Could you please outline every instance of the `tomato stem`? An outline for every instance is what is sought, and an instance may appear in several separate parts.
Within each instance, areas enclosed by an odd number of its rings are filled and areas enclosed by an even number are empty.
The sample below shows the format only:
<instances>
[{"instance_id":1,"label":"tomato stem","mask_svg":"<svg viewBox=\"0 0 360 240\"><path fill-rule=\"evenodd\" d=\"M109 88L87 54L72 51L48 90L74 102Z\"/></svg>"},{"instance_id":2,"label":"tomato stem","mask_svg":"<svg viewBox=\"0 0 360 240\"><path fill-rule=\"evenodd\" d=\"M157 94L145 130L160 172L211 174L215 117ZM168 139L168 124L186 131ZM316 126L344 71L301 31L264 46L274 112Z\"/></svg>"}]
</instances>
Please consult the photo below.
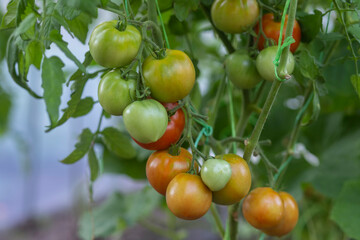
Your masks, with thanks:
<instances>
[{"instance_id":1,"label":"tomato stem","mask_svg":"<svg viewBox=\"0 0 360 240\"><path fill-rule=\"evenodd\" d=\"M152 27L153 31L152 32L154 40L158 46L162 46L160 48L164 47L164 44L162 34L159 28L158 27L157 17L157 12L156 1L154 0L148 0L148 19L154 23L157 27L153 28Z\"/></svg>"}]
</instances>

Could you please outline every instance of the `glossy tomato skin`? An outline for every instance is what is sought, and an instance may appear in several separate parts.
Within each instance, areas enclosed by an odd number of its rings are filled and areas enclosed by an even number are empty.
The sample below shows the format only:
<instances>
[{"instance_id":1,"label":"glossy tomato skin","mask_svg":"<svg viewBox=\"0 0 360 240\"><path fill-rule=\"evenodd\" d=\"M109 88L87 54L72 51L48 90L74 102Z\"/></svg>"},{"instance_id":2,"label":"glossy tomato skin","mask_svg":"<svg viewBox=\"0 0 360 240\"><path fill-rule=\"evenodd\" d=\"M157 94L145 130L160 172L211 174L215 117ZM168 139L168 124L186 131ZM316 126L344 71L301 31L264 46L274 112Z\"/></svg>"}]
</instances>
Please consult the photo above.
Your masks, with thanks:
<instances>
[{"instance_id":1,"label":"glossy tomato skin","mask_svg":"<svg viewBox=\"0 0 360 240\"><path fill-rule=\"evenodd\" d=\"M175 114L171 116L167 127L165 132L160 139L155 142L144 144L146 143L141 143L134 139L135 142L143 148L150 150L161 150L169 148L171 145L176 143L180 138L182 134L183 130L185 126L185 118L184 113L180 107L175 113ZM163 103L163 106L169 111L174 108L179 104L175 103Z\"/></svg>"},{"instance_id":2,"label":"glossy tomato skin","mask_svg":"<svg viewBox=\"0 0 360 240\"><path fill-rule=\"evenodd\" d=\"M274 46L263 49L257 57L256 62L256 66L259 73L261 77L268 81L273 82L276 78L275 71L275 67L273 62L276 56L277 50L277 46ZM295 66L295 60L293 55L290 51L289 53L286 66L286 73L290 75L293 71Z\"/></svg>"},{"instance_id":3,"label":"glossy tomato skin","mask_svg":"<svg viewBox=\"0 0 360 240\"><path fill-rule=\"evenodd\" d=\"M258 18L259 14L259 8L258 4L256 0L249 0L245 1L239 0L215 0L212 6L211 11L211 16L214 23L217 28L222 31L229 33L241 33L247 30L255 24Z\"/></svg>"},{"instance_id":4,"label":"glossy tomato skin","mask_svg":"<svg viewBox=\"0 0 360 240\"><path fill-rule=\"evenodd\" d=\"M262 25L263 31L267 38L273 39L276 45L277 45L280 33L281 26L281 22L276 22L274 19L274 14L272 13L268 13L263 15L262 20ZM295 20L293 29L293 33L292 35L295 41L290 47L291 52L295 52L299 45L301 40L301 29L299 23ZM264 36L260 34L259 40L258 43L258 49L260 50L264 49L265 45L265 40ZM284 41L286 25L287 25L288 16L286 14L286 16L283 33L283 41ZM258 23L255 27L255 31L258 35L259 31L259 25Z\"/></svg>"},{"instance_id":5,"label":"glossy tomato skin","mask_svg":"<svg viewBox=\"0 0 360 240\"><path fill-rule=\"evenodd\" d=\"M263 230L267 235L272 236L276 236L280 237L285 235L292 231L293 228L295 227L298 220L299 212L297 203L295 199L288 193L284 192L280 192L279 194L283 202L284 208L283 218L281 220L279 224L272 228Z\"/></svg>"},{"instance_id":6,"label":"glossy tomato skin","mask_svg":"<svg viewBox=\"0 0 360 240\"><path fill-rule=\"evenodd\" d=\"M231 177L231 166L227 161L220 159L207 159L202 166L201 171L201 178L202 180L208 188L212 191L218 191L224 188L229 181Z\"/></svg>"},{"instance_id":7,"label":"glossy tomato skin","mask_svg":"<svg viewBox=\"0 0 360 240\"><path fill-rule=\"evenodd\" d=\"M248 193L251 186L251 174L248 165L244 159L234 154L226 154L224 155L216 156L216 159L222 159L226 161L230 164L232 173L229 181L224 188L218 191L213 192L213 201L218 204L227 205L231 205L238 202Z\"/></svg>"},{"instance_id":8,"label":"glossy tomato skin","mask_svg":"<svg viewBox=\"0 0 360 240\"><path fill-rule=\"evenodd\" d=\"M181 173L176 175L169 184L166 191L166 199L167 205L171 212L176 216L183 219L190 220L194 220L199 218L206 214L209 209L211 205L212 199L212 193L202 181L200 176L190 174L186 173Z\"/></svg>"},{"instance_id":9,"label":"glossy tomato skin","mask_svg":"<svg viewBox=\"0 0 360 240\"><path fill-rule=\"evenodd\" d=\"M225 64L225 68L227 76L233 83L237 87L240 89L250 89L255 87L262 79L258 72L256 68L255 62L248 54L240 52L235 52L227 57Z\"/></svg>"},{"instance_id":10,"label":"glossy tomato skin","mask_svg":"<svg viewBox=\"0 0 360 240\"><path fill-rule=\"evenodd\" d=\"M121 31L116 28L118 23L117 19L103 23L97 26L93 31L90 37L89 46L90 52L96 63L100 65L108 68L112 68L125 66L131 63L131 62L136 56L139 50L141 42L141 35L139 31L133 25L128 25L124 31Z\"/></svg>"},{"instance_id":11,"label":"glossy tomato skin","mask_svg":"<svg viewBox=\"0 0 360 240\"><path fill-rule=\"evenodd\" d=\"M192 156L190 152L183 148L180 149L180 154L176 156L171 155L167 150L162 150L152 153L148 159L146 167L146 175L149 182L154 189L161 194L165 196L167 187L170 182L177 174L181 173L185 173L189 171L191 166Z\"/></svg>"},{"instance_id":12,"label":"glossy tomato skin","mask_svg":"<svg viewBox=\"0 0 360 240\"><path fill-rule=\"evenodd\" d=\"M155 100L151 99L147 99L140 101L136 101L132 103L126 107L123 113L123 118L125 126L131 137L142 143L148 143L157 141L165 133L168 123L168 117L167 112L164 106L160 103Z\"/></svg>"},{"instance_id":13,"label":"glossy tomato skin","mask_svg":"<svg viewBox=\"0 0 360 240\"><path fill-rule=\"evenodd\" d=\"M167 49L165 58L160 59L156 59L151 55L146 58L142 66L145 83L151 90L151 96L158 101L166 103L175 102L182 99L189 94L193 87L195 82L195 69L191 60L184 52L177 50L171 50Z\"/></svg>"},{"instance_id":14,"label":"glossy tomato skin","mask_svg":"<svg viewBox=\"0 0 360 240\"><path fill-rule=\"evenodd\" d=\"M118 115L116 116L122 115L124 108L129 105L135 97L136 81L134 80L123 80L119 71L112 71L105 74L101 79L98 88L98 96L99 102L105 111L113 115Z\"/></svg>"},{"instance_id":15,"label":"glossy tomato skin","mask_svg":"<svg viewBox=\"0 0 360 240\"><path fill-rule=\"evenodd\" d=\"M272 189L268 187L259 187L252 190L248 196L244 199L242 207L243 216L247 221L250 224L254 227L261 230L265 229L269 229L274 227L278 225L281 221L284 215L284 208L282 200L279 194Z\"/></svg>"}]
</instances>

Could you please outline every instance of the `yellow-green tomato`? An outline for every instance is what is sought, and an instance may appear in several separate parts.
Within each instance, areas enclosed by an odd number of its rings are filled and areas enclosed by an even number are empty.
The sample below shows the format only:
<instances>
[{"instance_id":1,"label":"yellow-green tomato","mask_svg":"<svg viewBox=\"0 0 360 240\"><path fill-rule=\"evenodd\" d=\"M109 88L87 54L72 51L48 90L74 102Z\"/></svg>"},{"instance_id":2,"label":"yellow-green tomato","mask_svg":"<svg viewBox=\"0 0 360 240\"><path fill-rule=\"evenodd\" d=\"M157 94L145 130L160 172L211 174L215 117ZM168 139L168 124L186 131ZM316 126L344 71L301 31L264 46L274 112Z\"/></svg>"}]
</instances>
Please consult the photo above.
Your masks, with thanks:
<instances>
[{"instance_id":1,"label":"yellow-green tomato","mask_svg":"<svg viewBox=\"0 0 360 240\"><path fill-rule=\"evenodd\" d=\"M138 29L131 25L127 25L125 29L123 30L118 29L118 20L111 20L103 23L97 26L93 31L90 37L89 46L90 52L96 63L102 66L109 68L113 68L125 66L131 63L131 62L136 56L139 50L141 42L141 35Z\"/></svg>"},{"instance_id":2,"label":"yellow-green tomato","mask_svg":"<svg viewBox=\"0 0 360 240\"><path fill-rule=\"evenodd\" d=\"M230 180L232 171L231 170L231 166L227 161L219 159L207 159L209 160L205 161L201 169L201 178L202 180L208 188L212 191L218 191L224 188L229 181Z\"/></svg>"},{"instance_id":3,"label":"yellow-green tomato","mask_svg":"<svg viewBox=\"0 0 360 240\"><path fill-rule=\"evenodd\" d=\"M277 46L272 46L267 48L266 48L260 52L261 53L257 56L256 63L256 67L261 77L268 81L273 82L276 78L275 71L275 67L273 61L275 60L277 52ZM288 75L292 74L293 71L295 66L295 60L293 55L290 51L289 53L284 74L288 74Z\"/></svg>"},{"instance_id":4,"label":"yellow-green tomato","mask_svg":"<svg viewBox=\"0 0 360 240\"><path fill-rule=\"evenodd\" d=\"M151 96L158 101L167 103L171 102L175 102L182 99L188 95L194 86L195 80L195 69L191 60L184 52L177 50L171 50L167 49L165 58L157 59L151 55L146 58L142 66L145 83L151 90Z\"/></svg>"},{"instance_id":5,"label":"yellow-green tomato","mask_svg":"<svg viewBox=\"0 0 360 240\"><path fill-rule=\"evenodd\" d=\"M227 76L233 83L237 87L241 89L250 89L255 87L262 79L257 71L256 67L255 62L248 54L239 52L235 52L227 57L225 63L225 67Z\"/></svg>"},{"instance_id":6,"label":"yellow-green tomato","mask_svg":"<svg viewBox=\"0 0 360 240\"><path fill-rule=\"evenodd\" d=\"M132 101L135 97L136 81L134 80L123 80L119 71L111 71L104 75L101 79L98 88L98 96L99 102L105 111L113 115L122 115L124 110Z\"/></svg>"},{"instance_id":7,"label":"yellow-green tomato","mask_svg":"<svg viewBox=\"0 0 360 240\"><path fill-rule=\"evenodd\" d=\"M167 112L165 108L162 104L157 101L153 99L146 99L148 100L136 101L127 106L124 111L123 116L124 123L127 130L131 136L133 138L139 142L144 143L148 143L155 142L160 139L165 132L168 125L168 117Z\"/></svg>"}]
</instances>

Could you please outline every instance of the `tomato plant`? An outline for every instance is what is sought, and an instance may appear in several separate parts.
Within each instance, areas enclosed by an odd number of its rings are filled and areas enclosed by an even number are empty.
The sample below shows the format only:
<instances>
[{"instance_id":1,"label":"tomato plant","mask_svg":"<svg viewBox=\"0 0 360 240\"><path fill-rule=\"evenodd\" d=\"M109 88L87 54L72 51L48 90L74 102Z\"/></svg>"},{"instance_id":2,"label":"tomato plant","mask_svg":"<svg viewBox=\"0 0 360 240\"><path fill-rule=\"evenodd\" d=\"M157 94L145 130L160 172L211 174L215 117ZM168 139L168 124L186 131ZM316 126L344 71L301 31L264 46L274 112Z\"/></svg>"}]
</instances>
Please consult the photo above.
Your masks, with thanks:
<instances>
[{"instance_id":1,"label":"tomato plant","mask_svg":"<svg viewBox=\"0 0 360 240\"><path fill-rule=\"evenodd\" d=\"M182 133L185 126L185 118L183 110L180 107L170 118L165 132L160 139L155 142L149 143L141 143L134 139L136 143L140 145L142 147L149 150L160 150L169 148L171 145L176 143L180 138ZM169 111L176 107L179 104L175 103L163 103L164 107Z\"/></svg>"},{"instance_id":2,"label":"tomato plant","mask_svg":"<svg viewBox=\"0 0 360 240\"><path fill-rule=\"evenodd\" d=\"M258 71L262 78L263 78L268 81L274 81L276 78L275 71L275 67L273 61L275 60L277 52L277 48L276 46L272 46L265 49L261 51L256 60L256 66ZM289 55L285 70L285 74L289 75L293 72L295 65L295 60L292 54L290 52Z\"/></svg>"},{"instance_id":3,"label":"tomato plant","mask_svg":"<svg viewBox=\"0 0 360 240\"><path fill-rule=\"evenodd\" d=\"M114 20L105 22L97 26L92 33L90 37L89 46L90 52L95 61L100 65L105 67L112 68L125 66L131 63L131 62L136 56L139 50L141 41L141 35L139 31L135 27L131 25L127 25L124 29L120 29L119 22L120 21Z\"/></svg>"},{"instance_id":4,"label":"tomato plant","mask_svg":"<svg viewBox=\"0 0 360 240\"><path fill-rule=\"evenodd\" d=\"M122 115L125 108L127 106L135 99L135 91L136 81L131 79L127 80L122 79L120 72L115 71L111 71L106 74L102 77L98 87L98 93L99 101L104 110L109 113L113 115Z\"/></svg>"},{"instance_id":5,"label":"tomato plant","mask_svg":"<svg viewBox=\"0 0 360 240\"><path fill-rule=\"evenodd\" d=\"M214 23L216 27L222 31L229 33L240 33L244 32L254 25L258 19L259 13L259 8L258 4L256 0L215 0L212 6L211 11L211 16Z\"/></svg>"},{"instance_id":6,"label":"tomato plant","mask_svg":"<svg viewBox=\"0 0 360 240\"><path fill-rule=\"evenodd\" d=\"M145 83L150 88L152 97L158 101L167 103L171 102L175 102L187 96L193 88L195 81L195 68L190 58L182 51L167 49L165 55L162 59L157 59L152 56L147 57L144 62L142 67Z\"/></svg>"},{"instance_id":7,"label":"tomato plant","mask_svg":"<svg viewBox=\"0 0 360 240\"><path fill-rule=\"evenodd\" d=\"M275 18L273 13L268 13L263 15L261 20L262 22L262 29L265 36L270 39L274 41L275 45L277 45L280 33L281 24L280 20L279 22L275 21ZM301 29L299 24L295 19L292 35L293 39L294 37L295 42L290 45L290 50L294 53L298 47L300 43L301 39ZM255 27L255 31L258 35L259 36L258 45L258 49L260 50L264 49L266 40L262 34L259 34L259 29L260 25L258 23ZM286 29L288 19L287 15L285 21L284 29ZM284 42L285 32L286 31L283 31L283 35L282 38Z\"/></svg>"},{"instance_id":8,"label":"tomato plant","mask_svg":"<svg viewBox=\"0 0 360 240\"><path fill-rule=\"evenodd\" d=\"M160 139L165 132L168 124L168 117L167 112L163 105L156 101L152 99L146 99L148 100L136 101L127 106L124 111L123 116L124 123L127 130L132 137L138 141L142 143L150 143L155 142Z\"/></svg>"},{"instance_id":9,"label":"tomato plant","mask_svg":"<svg viewBox=\"0 0 360 240\"><path fill-rule=\"evenodd\" d=\"M224 205L230 205L238 202L248 193L251 186L251 174L248 165L244 159L234 154L225 154L223 155L216 156L217 159L222 159L226 161L230 164L231 168L231 175L230 179L223 189L213 192L213 202Z\"/></svg>"},{"instance_id":10,"label":"tomato plant","mask_svg":"<svg viewBox=\"0 0 360 240\"><path fill-rule=\"evenodd\" d=\"M203 182L199 176L186 173L180 173L173 178L169 184L166 191L166 202L168 207L174 215L180 218L188 220L192 220L197 219L201 217L206 214L209 209L211 205L212 200L212 196L211 192Z\"/></svg>"},{"instance_id":11,"label":"tomato plant","mask_svg":"<svg viewBox=\"0 0 360 240\"><path fill-rule=\"evenodd\" d=\"M147 161L146 168L146 175L149 182L154 189L161 194L165 196L167 187L170 182L177 174L181 173L185 173L189 171L191 166L192 156L185 148L181 148L179 155L171 155L168 150L163 150L157 151L151 154Z\"/></svg>"},{"instance_id":12,"label":"tomato plant","mask_svg":"<svg viewBox=\"0 0 360 240\"><path fill-rule=\"evenodd\" d=\"M227 162L225 160L217 159L208 159L203 165L201 169L201 178L202 180L208 188L212 191L218 191L224 188L229 181L231 177L231 165Z\"/></svg>"},{"instance_id":13,"label":"tomato plant","mask_svg":"<svg viewBox=\"0 0 360 240\"><path fill-rule=\"evenodd\" d=\"M225 67L227 76L233 83L237 87L241 89L250 89L255 87L261 80L261 78L256 68L255 62L248 54L240 52L235 52L227 57L225 63Z\"/></svg>"}]
</instances>

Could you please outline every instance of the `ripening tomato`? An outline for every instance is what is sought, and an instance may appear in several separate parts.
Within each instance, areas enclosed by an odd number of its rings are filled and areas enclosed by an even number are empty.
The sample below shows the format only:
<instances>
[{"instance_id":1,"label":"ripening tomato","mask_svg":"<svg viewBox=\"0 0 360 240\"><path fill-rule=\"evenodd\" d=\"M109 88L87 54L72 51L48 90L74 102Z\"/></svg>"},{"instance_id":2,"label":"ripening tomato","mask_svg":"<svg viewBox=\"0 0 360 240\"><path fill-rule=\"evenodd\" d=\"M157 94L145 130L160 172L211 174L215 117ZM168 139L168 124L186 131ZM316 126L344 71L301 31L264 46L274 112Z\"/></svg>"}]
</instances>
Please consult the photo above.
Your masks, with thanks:
<instances>
[{"instance_id":1,"label":"ripening tomato","mask_svg":"<svg viewBox=\"0 0 360 240\"><path fill-rule=\"evenodd\" d=\"M284 210L283 217L280 222L279 224L274 227L269 229L263 230L267 235L280 237L285 235L292 231L293 228L295 227L298 220L299 212L297 203L295 199L288 193L284 192L280 192L279 194L283 202Z\"/></svg>"},{"instance_id":2,"label":"ripening tomato","mask_svg":"<svg viewBox=\"0 0 360 240\"><path fill-rule=\"evenodd\" d=\"M160 103L153 99L148 99L140 101L136 101L132 103L126 107L123 113L123 118L125 126L131 137L142 143L149 143L157 141L165 133L168 123L168 117L167 112L164 106Z\"/></svg>"},{"instance_id":3,"label":"ripening tomato","mask_svg":"<svg viewBox=\"0 0 360 240\"><path fill-rule=\"evenodd\" d=\"M154 189L161 194L165 196L167 187L170 182L177 174L181 173L185 173L189 171L191 166L192 158L192 154L182 147L180 150L180 154L176 156L172 155L166 150L157 151L151 154L147 161L146 170L146 175L149 182Z\"/></svg>"},{"instance_id":4,"label":"ripening tomato","mask_svg":"<svg viewBox=\"0 0 360 240\"><path fill-rule=\"evenodd\" d=\"M176 175L169 184L166 191L166 202L168 207L173 214L178 217L183 219L190 220L198 219L207 213L211 205L212 199L212 193L202 181L200 176L190 174L186 173L181 173Z\"/></svg>"},{"instance_id":5,"label":"ripening tomato","mask_svg":"<svg viewBox=\"0 0 360 240\"><path fill-rule=\"evenodd\" d=\"M109 68L113 68L125 66L131 63L131 62L136 56L139 50L142 39L139 30L135 27L131 25L127 25L123 31L117 28L118 26L118 20L111 20L103 23L97 26L93 31L90 37L89 46L90 52L96 63L102 66Z\"/></svg>"},{"instance_id":6,"label":"ripening tomato","mask_svg":"<svg viewBox=\"0 0 360 240\"><path fill-rule=\"evenodd\" d=\"M211 16L214 23L217 28L222 31L229 33L241 33L247 30L255 24L258 18L259 14L259 8L258 4L256 0L215 0L212 6L211 11Z\"/></svg>"},{"instance_id":7,"label":"ripening tomato","mask_svg":"<svg viewBox=\"0 0 360 240\"><path fill-rule=\"evenodd\" d=\"M261 230L264 229L268 229L276 227L281 221L284 215L284 208L282 199L279 194L269 187L259 187L252 190L248 196L244 199L242 207L243 216L247 221L250 224L254 227Z\"/></svg>"},{"instance_id":8,"label":"ripening tomato","mask_svg":"<svg viewBox=\"0 0 360 240\"><path fill-rule=\"evenodd\" d=\"M231 166L227 161L220 159L207 159L202 166L201 171L201 178L202 180L208 188L212 191L218 191L224 188L229 181L231 177Z\"/></svg>"},{"instance_id":9,"label":"ripening tomato","mask_svg":"<svg viewBox=\"0 0 360 240\"><path fill-rule=\"evenodd\" d=\"M184 113L180 107L175 113L175 114L171 116L167 127L165 132L161 138L155 142L145 144L145 143L138 142L138 141L134 139L135 142L142 147L149 150L161 150L169 148L171 145L176 143L180 138L182 134L183 130L185 126L185 118ZM169 111L176 107L179 104L175 103L163 103L163 106Z\"/></svg>"},{"instance_id":10,"label":"ripening tomato","mask_svg":"<svg viewBox=\"0 0 360 240\"><path fill-rule=\"evenodd\" d=\"M119 71L112 71L105 74L101 79L98 88L98 96L99 102L105 111L113 115L122 115L123 111L132 101L135 97L136 80L123 80Z\"/></svg>"},{"instance_id":11,"label":"ripening tomato","mask_svg":"<svg viewBox=\"0 0 360 240\"><path fill-rule=\"evenodd\" d=\"M218 204L226 205L230 205L238 202L248 193L251 186L251 174L248 165L244 159L234 154L226 154L224 155L216 156L216 159L222 159L226 161L230 164L231 168L231 177L229 181L224 188L218 191L213 192L213 201Z\"/></svg>"},{"instance_id":12,"label":"ripening tomato","mask_svg":"<svg viewBox=\"0 0 360 240\"><path fill-rule=\"evenodd\" d=\"M281 22L276 22L274 19L274 14L272 13L268 13L263 15L262 20L262 25L263 31L267 38L274 40L275 44L277 44L279 38L281 26ZM299 23L295 20L293 29L293 33L292 35L295 41L290 47L291 52L295 52L299 45L301 40L301 29ZM255 28L255 32L259 35L260 35L258 43L258 49L260 50L264 49L265 45L265 39L263 35L259 33L259 24L257 24ZM286 27L287 25L288 16L286 15L284 27L283 32L283 42L284 40Z\"/></svg>"},{"instance_id":13,"label":"ripening tomato","mask_svg":"<svg viewBox=\"0 0 360 240\"><path fill-rule=\"evenodd\" d=\"M188 95L194 86L195 80L195 69L191 60L184 52L177 50L173 50L167 49L165 57L161 59L156 59L151 55L146 58L142 66L145 83L151 90L151 96L158 101L167 103L171 102L175 102L182 99Z\"/></svg>"}]
</instances>

